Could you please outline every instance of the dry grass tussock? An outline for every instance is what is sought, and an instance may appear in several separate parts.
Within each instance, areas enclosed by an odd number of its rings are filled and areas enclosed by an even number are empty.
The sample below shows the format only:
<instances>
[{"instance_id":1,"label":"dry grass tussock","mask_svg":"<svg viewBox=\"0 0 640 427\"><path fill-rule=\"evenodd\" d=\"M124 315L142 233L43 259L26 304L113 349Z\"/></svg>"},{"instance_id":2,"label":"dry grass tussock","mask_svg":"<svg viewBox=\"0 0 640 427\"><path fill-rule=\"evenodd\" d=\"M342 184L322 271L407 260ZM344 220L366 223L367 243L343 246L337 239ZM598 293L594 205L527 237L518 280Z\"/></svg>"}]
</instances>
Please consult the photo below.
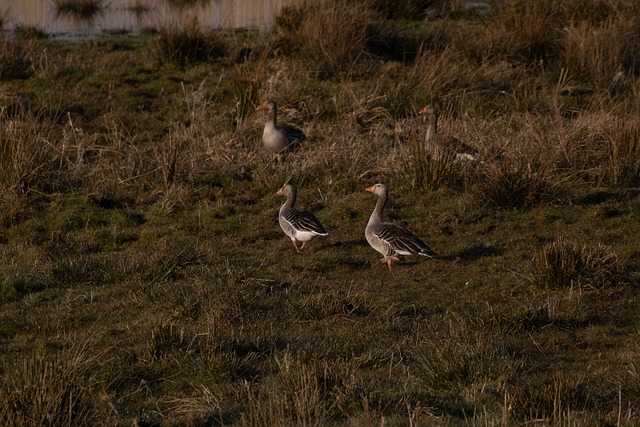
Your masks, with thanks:
<instances>
[{"instance_id":1,"label":"dry grass tussock","mask_svg":"<svg viewBox=\"0 0 640 427\"><path fill-rule=\"evenodd\" d=\"M30 188L45 185L49 179L55 176L61 161L59 147L54 145L54 123L41 123L39 119L34 113L20 109L12 118L5 109L0 116L0 170L0 191L24 194Z\"/></svg>"},{"instance_id":2,"label":"dry grass tussock","mask_svg":"<svg viewBox=\"0 0 640 427\"><path fill-rule=\"evenodd\" d=\"M618 257L611 249L601 244L593 245L577 244L562 238L543 247L536 255L533 263L534 267L533 280L539 287L560 289L571 288L601 289L612 287L622 283L623 277Z\"/></svg>"},{"instance_id":3,"label":"dry grass tussock","mask_svg":"<svg viewBox=\"0 0 640 427\"><path fill-rule=\"evenodd\" d=\"M364 62L367 58L367 48L372 35L380 31L383 21L376 12L360 2L352 3L339 0L331 1L307 2L300 6L291 6L282 13L278 19L278 28L283 32L295 49L305 56L321 75L332 76L350 72L358 62Z\"/></svg>"},{"instance_id":4,"label":"dry grass tussock","mask_svg":"<svg viewBox=\"0 0 640 427\"><path fill-rule=\"evenodd\" d=\"M183 68L187 63L206 62L211 62L221 57L225 56L229 48L226 39L220 30L212 29L204 32L195 21L185 26L175 27L170 27L161 29L157 47L157 57L160 62L165 62L174 63Z\"/></svg>"},{"instance_id":5,"label":"dry grass tussock","mask_svg":"<svg viewBox=\"0 0 640 427\"><path fill-rule=\"evenodd\" d=\"M628 81L629 73L633 73L638 67L637 59L640 48L640 33L638 29L638 23L623 16L615 16L605 21L595 28L586 22L567 28L564 37L564 62L571 75L585 81L590 81L603 88L617 91L629 89Z\"/></svg>"},{"instance_id":6,"label":"dry grass tussock","mask_svg":"<svg viewBox=\"0 0 640 427\"><path fill-rule=\"evenodd\" d=\"M4 36L0 36L0 81L4 81L18 78L19 79L27 78L32 75L34 71L33 62L33 52L28 44L19 43Z\"/></svg>"},{"instance_id":7,"label":"dry grass tussock","mask_svg":"<svg viewBox=\"0 0 640 427\"><path fill-rule=\"evenodd\" d=\"M635 186L639 177L638 150L638 123L631 116L607 113L603 111L582 113L573 120L567 123L560 122L555 125L556 133L554 137L558 142L558 151L555 156L555 168L577 175L582 179L594 185L612 185Z\"/></svg>"},{"instance_id":8,"label":"dry grass tussock","mask_svg":"<svg viewBox=\"0 0 640 427\"><path fill-rule=\"evenodd\" d=\"M98 385L99 380L94 374L96 365L100 363L100 355L93 353L92 343L83 344L75 344L60 354L32 354L14 363L11 379L0 392L0 419L3 425L19 426L38 425L72 425L87 426L110 419L108 410L101 398ZM100 417L97 415L104 410Z\"/></svg>"}]
</instances>

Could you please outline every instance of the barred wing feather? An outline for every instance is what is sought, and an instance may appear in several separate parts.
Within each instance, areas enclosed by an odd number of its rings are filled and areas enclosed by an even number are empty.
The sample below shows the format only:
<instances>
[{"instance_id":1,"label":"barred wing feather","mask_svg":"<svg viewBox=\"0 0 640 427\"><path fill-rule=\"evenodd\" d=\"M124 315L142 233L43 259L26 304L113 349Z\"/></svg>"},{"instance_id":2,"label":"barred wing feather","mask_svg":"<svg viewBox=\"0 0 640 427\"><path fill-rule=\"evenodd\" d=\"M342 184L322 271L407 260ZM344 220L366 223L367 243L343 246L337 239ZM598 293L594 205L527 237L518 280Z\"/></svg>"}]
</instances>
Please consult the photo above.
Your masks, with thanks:
<instances>
[{"instance_id":1,"label":"barred wing feather","mask_svg":"<svg viewBox=\"0 0 640 427\"><path fill-rule=\"evenodd\" d=\"M409 230L396 224L388 223L378 223L372 228L372 233L388 245L389 249L394 252L402 255L417 254L431 258L434 254L425 242L424 242Z\"/></svg>"},{"instance_id":2,"label":"barred wing feather","mask_svg":"<svg viewBox=\"0 0 640 427\"><path fill-rule=\"evenodd\" d=\"M310 212L303 209L292 208L283 213L283 217L295 230L300 231L311 232L321 236L328 236L327 232L317 218Z\"/></svg>"}]
</instances>

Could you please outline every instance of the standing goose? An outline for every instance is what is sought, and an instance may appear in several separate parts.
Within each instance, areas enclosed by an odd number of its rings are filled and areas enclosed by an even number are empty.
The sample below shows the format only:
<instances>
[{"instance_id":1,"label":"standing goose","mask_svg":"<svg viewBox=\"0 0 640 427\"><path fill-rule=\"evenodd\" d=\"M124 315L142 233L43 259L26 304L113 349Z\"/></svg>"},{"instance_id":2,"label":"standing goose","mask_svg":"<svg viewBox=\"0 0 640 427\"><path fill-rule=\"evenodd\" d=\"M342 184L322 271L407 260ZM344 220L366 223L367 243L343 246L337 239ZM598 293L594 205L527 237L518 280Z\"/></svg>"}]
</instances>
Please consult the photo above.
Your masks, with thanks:
<instances>
[{"instance_id":1,"label":"standing goose","mask_svg":"<svg viewBox=\"0 0 640 427\"><path fill-rule=\"evenodd\" d=\"M427 105L420 110L419 114L427 116L428 125L425 140L428 152L432 154L438 154L442 150L454 154L456 160L463 161L478 162L478 150L464 143L456 138L450 138L445 141L436 141L438 115L437 111L433 105Z\"/></svg>"},{"instance_id":2,"label":"standing goose","mask_svg":"<svg viewBox=\"0 0 640 427\"><path fill-rule=\"evenodd\" d=\"M277 106L275 101L268 100L256 108L259 110L267 110L267 120L263 131L262 142L267 148L276 153L276 160L280 161L283 154L294 149L302 143L306 138L305 134L299 129L289 126L276 124L277 112Z\"/></svg>"},{"instance_id":3,"label":"standing goose","mask_svg":"<svg viewBox=\"0 0 640 427\"><path fill-rule=\"evenodd\" d=\"M385 185L379 183L366 188L365 190L376 194L378 198L374 209L369 219L365 232L365 236L368 242L373 248L384 256L380 261L387 264L390 270L392 267L392 261L400 261L397 255L411 255L416 254L430 258L433 258L433 252L424 242L409 230L399 225L382 221L382 215L388 193Z\"/></svg>"},{"instance_id":4,"label":"standing goose","mask_svg":"<svg viewBox=\"0 0 640 427\"><path fill-rule=\"evenodd\" d=\"M328 232L324 228L317 218L310 212L304 209L294 207L297 195L295 189L292 185L288 184L277 191L276 195L282 195L286 196L286 200L279 210L278 222L284 232L291 240L297 252L300 253L304 249L306 242L310 241L318 236L327 236ZM302 242L301 248L296 244Z\"/></svg>"}]
</instances>

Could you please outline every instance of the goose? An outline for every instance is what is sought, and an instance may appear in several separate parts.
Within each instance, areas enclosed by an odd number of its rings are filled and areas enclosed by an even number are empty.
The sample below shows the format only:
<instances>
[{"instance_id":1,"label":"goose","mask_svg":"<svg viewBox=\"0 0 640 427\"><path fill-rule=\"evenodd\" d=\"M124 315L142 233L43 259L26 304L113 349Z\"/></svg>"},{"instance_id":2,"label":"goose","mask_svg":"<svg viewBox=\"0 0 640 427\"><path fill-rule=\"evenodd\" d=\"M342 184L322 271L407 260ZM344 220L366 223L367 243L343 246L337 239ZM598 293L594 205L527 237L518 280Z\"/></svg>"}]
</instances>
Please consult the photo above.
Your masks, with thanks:
<instances>
[{"instance_id":1,"label":"goose","mask_svg":"<svg viewBox=\"0 0 640 427\"><path fill-rule=\"evenodd\" d=\"M462 142L455 138L450 138L445 141L437 141L436 138L437 131L438 113L436 109L433 105L427 105L420 110L418 114L427 116L428 125L425 140L428 152L435 154L442 149L455 155L455 159L459 161L463 161L478 162L478 150Z\"/></svg>"},{"instance_id":2,"label":"goose","mask_svg":"<svg viewBox=\"0 0 640 427\"><path fill-rule=\"evenodd\" d=\"M267 118L263 132L262 141L267 148L276 153L276 160L279 161L282 159L282 155L300 145L306 138L305 134L299 129L289 126L276 124L277 112L277 103L272 100L268 100L256 108L258 111L263 110L267 110Z\"/></svg>"},{"instance_id":3,"label":"goose","mask_svg":"<svg viewBox=\"0 0 640 427\"><path fill-rule=\"evenodd\" d=\"M297 195L296 190L292 185L288 184L277 190L276 195L284 195L287 199L280 208L278 218L279 224L284 232L291 240L297 252L301 253L305 246L306 242L313 240L316 236L328 236L328 233L317 218L310 212L304 209L294 207ZM301 248L296 244L302 242Z\"/></svg>"},{"instance_id":4,"label":"goose","mask_svg":"<svg viewBox=\"0 0 640 427\"><path fill-rule=\"evenodd\" d=\"M380 253L385 257L379 261L387 264L390 270L392 267L392 261L400 261L397 255L412 255L417 254L431 259L434 254L430 247L409 230L399 225L388 222L382 221L382 215L388 194L387 188L384 184L378 183L365 189L365 191L371 192L377 195L377 201L374 209L370 217L365 230L365 237L371 247Z\"/></svg>"}]
</instances>

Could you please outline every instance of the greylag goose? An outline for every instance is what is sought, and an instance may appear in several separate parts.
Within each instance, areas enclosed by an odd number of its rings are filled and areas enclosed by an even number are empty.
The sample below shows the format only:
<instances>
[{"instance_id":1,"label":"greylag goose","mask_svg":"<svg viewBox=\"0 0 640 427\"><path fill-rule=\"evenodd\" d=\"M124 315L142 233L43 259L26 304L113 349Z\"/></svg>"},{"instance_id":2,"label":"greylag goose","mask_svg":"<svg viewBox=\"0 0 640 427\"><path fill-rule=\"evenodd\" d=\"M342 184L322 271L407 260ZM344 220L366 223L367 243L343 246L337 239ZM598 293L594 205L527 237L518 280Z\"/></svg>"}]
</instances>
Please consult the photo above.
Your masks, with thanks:
<instances>
[{"instance_id":1,"label":"greylag goose","mask_svg":"<svg viewBox=\"0 0 640 427\"><path fill-rule=\"evenodd\" d=\"M419 114L427 116L428 125L425 140L428 153L439 155L442 150L455 155L455 159L459 161L465 161L478 162L478 150L453 137L446 140L436 140L438 117L437 109L432 105L427 105L420 110Z\"/></svg>"},{"instance_id":2,"label":"greylag goose","mask_svg":"<svg viewBox=\"0 0 640 427\"><path fill-rule=\"evenodd\" d=\"M276 159L281 161L281 156L287 152L292 150L301 144L306 138L305 134L300 129L285 125L279 125L276 123L277 113L277 103L272 100L268 100L256 108L259 110L267 110L267 118L263 132L262 141L267 148L276 153Z\"/></svg>"},{"instance_id":3,"label":"greylag goose","mask_svg":"<svg viewBox=\"0 0 640 427\"><path fill-rule=\"evenodd\" d=\"M377 195L377 201L374 209L370 217L365 230L365 236L368 242L373 248L384 256L380 261L387 264L390 270L392 267L392 261L400 261L397 255L411 255L416 254L430 258L433 258L433 251L419 238L409 230L399 225L383 221L382 216L388 193L385 185L378 183L364 189Z\"/></svg>"},{"instance_id":4,"label":"greylag goose","mask_svg":"<svg viewBox=\"0 0 640 427\"><path fill-rule=\"evenodd\" d=\"M306 242L310 241L318 236L327 236L328 233L316 217L310 212L304 209L294 207L297 194L295 189L292 185L288 184L277 191L276 195L282 195L286 196L286 200L279 210L278 222L284 232L291 240L298 254L304 249ZM301 248L296 244L302 242Z\"/></svg>"}]
</instances>

